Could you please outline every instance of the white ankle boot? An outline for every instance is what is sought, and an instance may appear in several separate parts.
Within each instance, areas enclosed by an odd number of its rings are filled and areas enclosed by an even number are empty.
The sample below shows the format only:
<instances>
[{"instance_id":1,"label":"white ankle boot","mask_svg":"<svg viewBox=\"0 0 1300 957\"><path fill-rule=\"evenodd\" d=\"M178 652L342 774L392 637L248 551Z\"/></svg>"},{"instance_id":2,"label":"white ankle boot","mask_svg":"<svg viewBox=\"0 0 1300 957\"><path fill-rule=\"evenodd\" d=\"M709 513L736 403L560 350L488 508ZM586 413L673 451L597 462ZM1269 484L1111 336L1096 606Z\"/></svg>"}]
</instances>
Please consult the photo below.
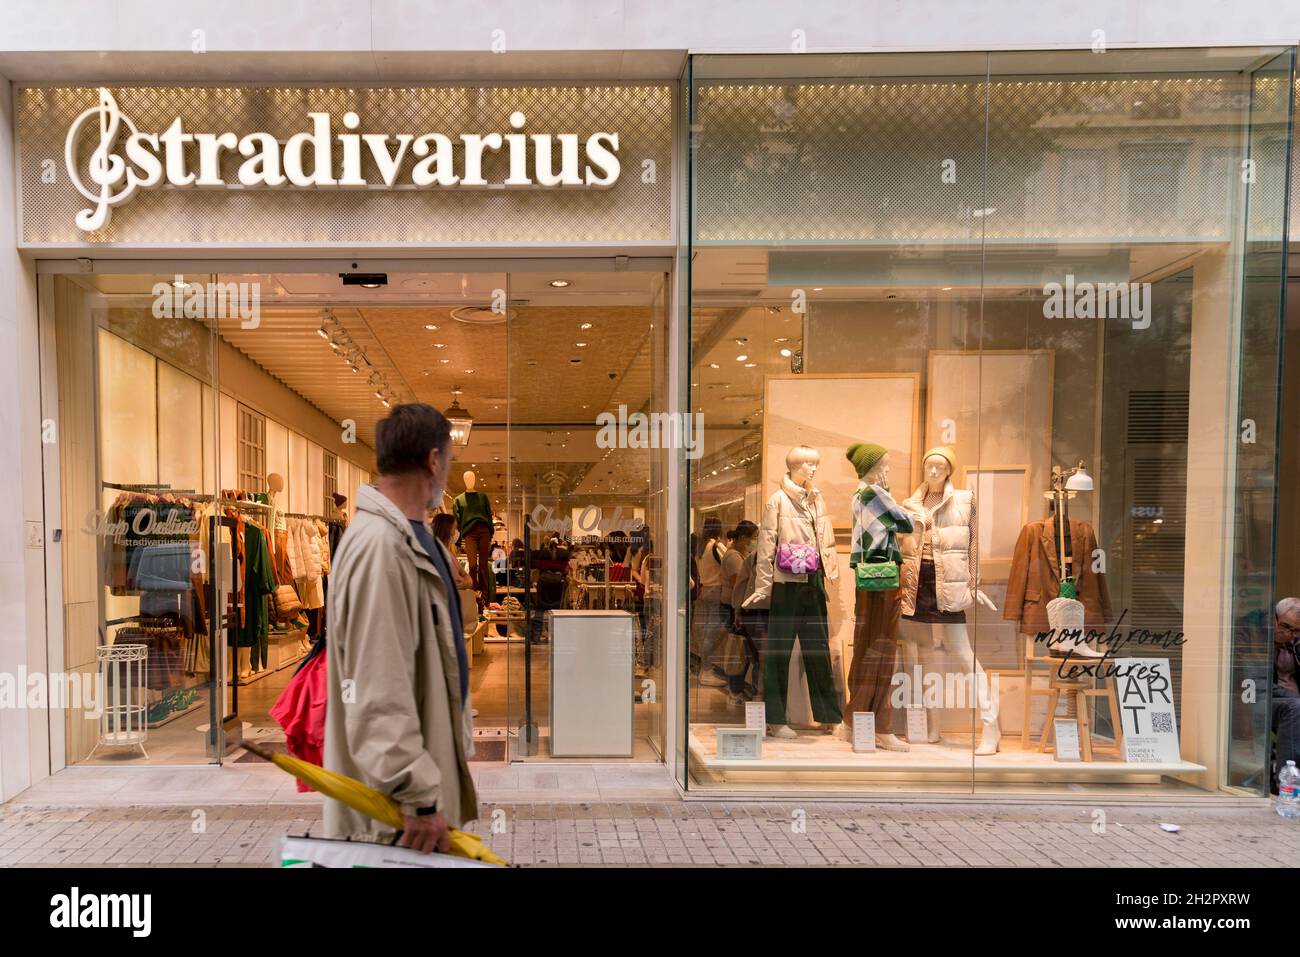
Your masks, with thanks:
<instances>
[{"instance_id":1,"label":"white ankle boot","mask_svg":"<svg viewBox=\"0 0 1300 957\"><path fill-rule=\"evenodd\" d=\"M942 739L941 730L941 711L937 708L927 708L927 742L933 744L940 743Z\"/></svg>"},{"instance_id":2,"label":"white ankle boot","mask_svg":"<svg viewBox=\"0 0 1300 957\"><path fill-rule=\"evenodd\" d=\"M1000 729L997 721L984 723L983 733L980 744L974 753L978 756L985 756L995 754L999 751L1000 739Z\"/></svg>"}]
</instances>

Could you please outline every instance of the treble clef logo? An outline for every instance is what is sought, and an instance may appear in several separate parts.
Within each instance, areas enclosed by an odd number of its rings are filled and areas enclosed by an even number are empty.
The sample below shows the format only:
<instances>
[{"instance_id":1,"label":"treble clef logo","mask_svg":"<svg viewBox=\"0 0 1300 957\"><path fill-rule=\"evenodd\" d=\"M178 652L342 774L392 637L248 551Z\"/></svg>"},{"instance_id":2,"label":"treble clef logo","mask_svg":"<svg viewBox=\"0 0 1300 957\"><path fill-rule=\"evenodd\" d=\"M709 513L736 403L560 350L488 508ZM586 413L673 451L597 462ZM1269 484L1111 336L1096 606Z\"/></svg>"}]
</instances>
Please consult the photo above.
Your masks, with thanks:
<instances>
[{"instance_id":1,"label":"treble clef logo","mask_svg":"<svg viewBox=\"0 0 1300 957\"><path fill-rule=\"evenodd\" d=\"M124 159L113 151L120 127L124 124L133 136L137 134L136 126L122 114L109 89L99 88L99 104L81 113L70 126L65 144L65 162L71 182L78 192L96 205L78 212L74 220L80 229L87 232L103 229L109 221L112 207L125 201L134 193L138 183L129 173ZM93 118L98 120L98 142L90 157L88 171L91 186L81 177L75 152L83 129Z\"/></svg>"}]
</instances>

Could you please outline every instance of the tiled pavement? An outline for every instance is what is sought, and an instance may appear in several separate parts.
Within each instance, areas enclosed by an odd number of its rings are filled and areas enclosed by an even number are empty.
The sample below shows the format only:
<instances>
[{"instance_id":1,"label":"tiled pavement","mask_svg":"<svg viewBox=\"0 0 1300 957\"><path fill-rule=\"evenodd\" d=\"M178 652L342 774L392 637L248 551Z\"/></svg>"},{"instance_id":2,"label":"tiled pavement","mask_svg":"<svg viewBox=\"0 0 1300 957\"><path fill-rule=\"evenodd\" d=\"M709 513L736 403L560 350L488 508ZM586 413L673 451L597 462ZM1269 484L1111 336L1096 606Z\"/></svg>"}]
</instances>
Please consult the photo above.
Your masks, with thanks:
<instances>
[{"instance_id":1,"label":"tiled pavement","mask_svg":"<svg viewBox=\"0 0 1300 957\"><path fill-rule=\"evenodd\" d=\"M1286 822L1264 807L1189 808L828 803L739 803L657 801L650 803L484 803L477 830L510 862L525 866L833 866L1079 866L1100 867L1293 866L1300 861L1300 822ZM274 861L278 836L319 830L319 810L312 804L123 805L104 807L44 806L29 803L0 806L0 866L110 865L268 866ZM1161 830L1161 821L1181 824L1178 834Z\"/></svg>"}]
</instances>

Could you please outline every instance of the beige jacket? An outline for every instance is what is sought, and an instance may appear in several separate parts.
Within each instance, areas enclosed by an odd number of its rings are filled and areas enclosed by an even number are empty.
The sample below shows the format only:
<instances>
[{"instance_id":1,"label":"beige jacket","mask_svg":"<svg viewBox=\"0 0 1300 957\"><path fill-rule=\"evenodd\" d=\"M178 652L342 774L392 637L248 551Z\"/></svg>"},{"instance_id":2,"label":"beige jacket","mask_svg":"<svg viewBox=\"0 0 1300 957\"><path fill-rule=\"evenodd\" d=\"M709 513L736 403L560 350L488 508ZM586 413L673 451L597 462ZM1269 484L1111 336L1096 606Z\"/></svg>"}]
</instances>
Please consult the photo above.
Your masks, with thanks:
<instances>
[{"instance_id":1,"label":"beige jacket","mask_svg":"<svg viewBox=\"0 0 1300 957\"><path fill-rule=\"evenodd\" d=\"M928 537L935 569L936 595L939 610L945 612L963 611L972 605L978 574L976 512L972 491L954 488L950 480L945 486L940 504L927 509L923 503L928 489L923 483L901 506L913 517L914 532L898 535L899 547L904 559L900 584L903 615L912 615L915 609L923 544Z\"/></svg>"},{"instance_id":2,"label":"beige jacket","mask_svg":"<svg viewBox=\"0 0 1300 957\"><path fill-rule=\"evenodd\" d=\"M812 544L819 546L821 566L828 581L838 578L838 564L835 548L834 530L821 493L814 488L805 489L795 484L788 474L783 477L781 486L766 503L760 525L755 580L750 607L761 606L770 598L772 582L806 582L809 575L787 573L776 567L776 555L779 544L786 543Z\"/></svg>"},{"instance_id":3,"label":"beige jacket","mask_svg":"<svg viewBox=\"0 0 1300 957\"><path fill-rule=\"evenodd\" d=\"M322 521L316 520L314 524L317 532L317 539L319 544L321 556L321 569L322 575L328 575L330 572L330 565L329 536L328 526Z\"/></svg>"},{"instance_id":4,"label":"beige jacket","mask_svg":"<svg viewBox=\"0 0 1300 957\"><path fill-rule=\"evenodd\" d=\"M467 762L472 750L471 704L461 700L458 666L444 583L400 510L373 486L363 485L355 498L356 514L334 557L328 608L328 691L324 767L355 778L395 798L406 815L435 804L454 827L477 817L477 797ZM324 800L324 828L327 837L379 841L392 840L393 831L332 799Z\"/></svg>"}]
</instances>

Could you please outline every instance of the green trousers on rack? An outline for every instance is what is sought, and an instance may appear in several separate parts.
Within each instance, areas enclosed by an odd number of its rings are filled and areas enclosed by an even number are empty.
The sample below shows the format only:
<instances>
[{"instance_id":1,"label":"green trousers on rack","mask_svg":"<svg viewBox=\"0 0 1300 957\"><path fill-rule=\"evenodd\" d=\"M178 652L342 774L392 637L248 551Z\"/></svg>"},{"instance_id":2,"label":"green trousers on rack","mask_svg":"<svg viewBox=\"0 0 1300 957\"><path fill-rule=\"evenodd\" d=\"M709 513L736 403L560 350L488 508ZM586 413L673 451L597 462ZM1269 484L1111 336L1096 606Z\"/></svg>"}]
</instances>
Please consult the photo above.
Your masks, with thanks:
<instances>
[{"instance_id":1,"label":"green trousers on rack","mask_svg":"<svg viewBox=\"0 0 1300 957\"><path fill-rule=\"evenodd\" d=\"M788 695L789 667L795 641L799 642L814 718L820 723L837 724L843 720L835 688L830 657L826 593L819 573L806 583L780 582L773 583L764 658L762 664L766 719L769 724L782 725L787 723L786 706Z\"/></svg>"}]
</instances>

